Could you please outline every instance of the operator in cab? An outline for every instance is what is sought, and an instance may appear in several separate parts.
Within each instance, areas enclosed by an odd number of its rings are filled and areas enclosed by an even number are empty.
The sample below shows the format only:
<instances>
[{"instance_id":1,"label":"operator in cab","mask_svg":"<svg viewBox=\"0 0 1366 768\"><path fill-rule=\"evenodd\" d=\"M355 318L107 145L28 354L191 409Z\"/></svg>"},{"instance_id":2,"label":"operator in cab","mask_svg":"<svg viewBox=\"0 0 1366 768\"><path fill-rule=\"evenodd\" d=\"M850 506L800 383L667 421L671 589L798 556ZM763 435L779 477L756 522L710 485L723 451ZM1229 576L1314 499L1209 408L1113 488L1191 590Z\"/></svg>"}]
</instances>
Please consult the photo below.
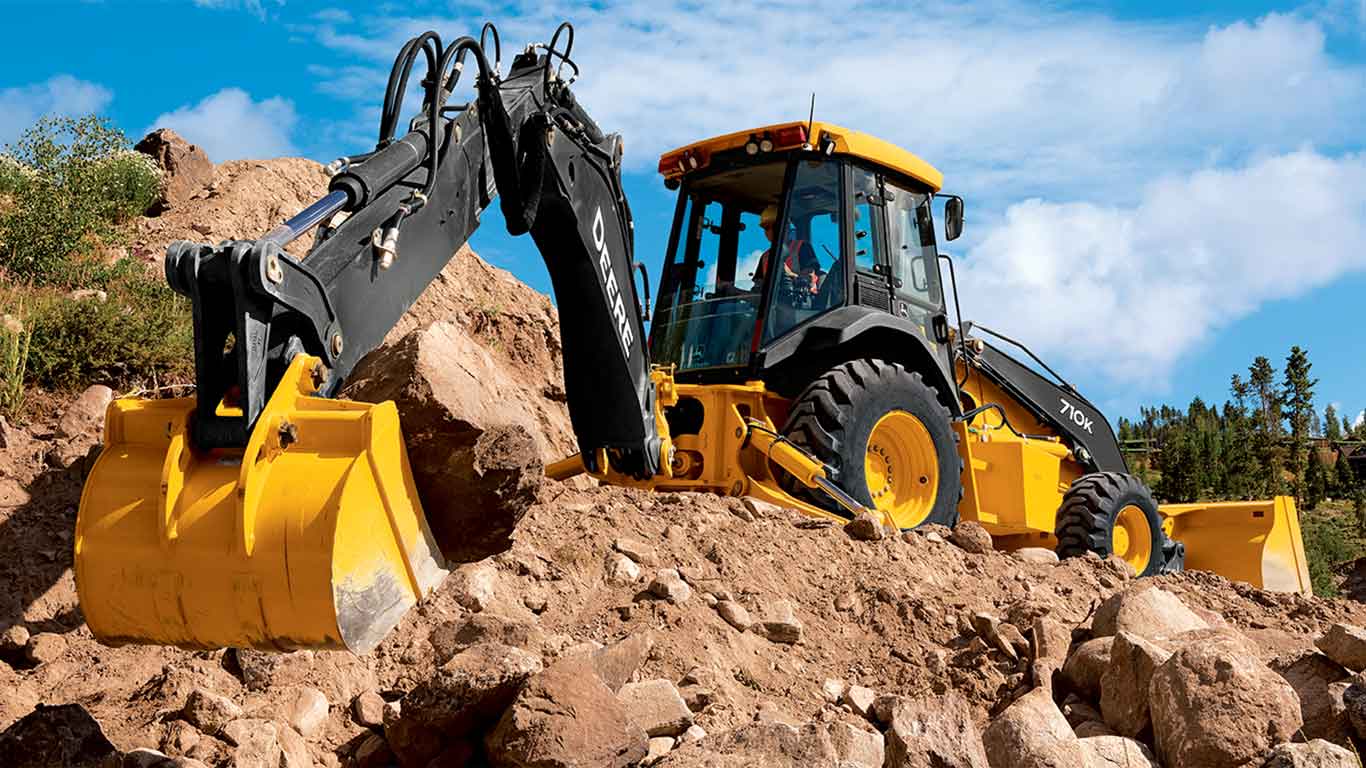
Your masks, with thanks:
<instances>
[{"instance_id":1,"label":"operator in cab","mask_svg":"<svg viewBox=\"0 0 1366 768\"><path fill-rule=\"evenodd\" d=\"M797 291L816 294L825 273L810 243L800 239L789 239L781 247L783 274L792 279ZM760 218L760 223L770 243L770 247L760 258L754 273L754 284L758 289L766 278L771 257L777 244L776 230L779 212L777 205L770 204L763 209Z\"/></svg>"}]
</instances>

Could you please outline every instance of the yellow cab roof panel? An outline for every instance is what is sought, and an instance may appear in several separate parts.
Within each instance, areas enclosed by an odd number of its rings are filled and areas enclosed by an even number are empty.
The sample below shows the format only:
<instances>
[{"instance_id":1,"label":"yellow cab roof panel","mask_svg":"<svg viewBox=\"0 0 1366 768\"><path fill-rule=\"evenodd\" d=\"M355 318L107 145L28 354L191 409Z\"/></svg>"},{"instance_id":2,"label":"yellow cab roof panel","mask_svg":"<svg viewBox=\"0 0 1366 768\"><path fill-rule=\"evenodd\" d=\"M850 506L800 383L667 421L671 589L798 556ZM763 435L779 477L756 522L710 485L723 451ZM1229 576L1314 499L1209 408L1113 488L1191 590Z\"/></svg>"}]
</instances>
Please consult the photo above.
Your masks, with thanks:
<instances>
[{"instance_id":1,"label":"yellow cab roof panel","mask_svg":"<svg viewBox=\"0 0 1366 768\"><path fill-rule=\"evenodd\" d=\"M927 162L909 151L871 135L821 121L815 121L809 124L810 129L807 144L811 147L819 146L822 136L827 136L834 141L834 154L856 157L894 170L924 183L936 191L942 188L943 174ZM752 138L775 135L779 131L796 127L807 128L808 122L800 121L777 124L739 131L702 140L670 151L661 156L660 171L667 178L681 177L684 173L682 164L665 161L695 153L707 158L714 153L743 147ZM775 151L784 152L800 148L799 146L778 146Z\"/></svg>"}]
</instances>

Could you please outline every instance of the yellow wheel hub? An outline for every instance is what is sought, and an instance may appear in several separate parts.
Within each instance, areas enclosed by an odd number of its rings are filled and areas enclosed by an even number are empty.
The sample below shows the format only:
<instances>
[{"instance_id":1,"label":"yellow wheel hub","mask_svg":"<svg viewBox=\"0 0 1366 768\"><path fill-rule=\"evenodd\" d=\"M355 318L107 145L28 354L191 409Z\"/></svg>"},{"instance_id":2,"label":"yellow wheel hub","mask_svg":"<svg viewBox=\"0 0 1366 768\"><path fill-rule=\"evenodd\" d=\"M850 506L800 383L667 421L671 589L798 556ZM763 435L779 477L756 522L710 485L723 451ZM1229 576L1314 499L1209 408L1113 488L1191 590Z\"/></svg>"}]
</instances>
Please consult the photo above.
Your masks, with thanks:
<instances>
[{"instance_id":1,"label":"yellow wheel hub","mask_svg":"<svg viewBox=\"0 0 1366 768\"><path fill-rule=\"evenodd\" d=\"M1149 564L1152 554L1152 532L1146 516L1140 507L1131 504L1122 508L1116 516L1112 532L1111 551L1131 565L1137 574L1142 574Z\"/></svg>"},{"instance_id":2,"label":"yellow wheel hub","mask_svg":"<svg viewBox=\"0 0 1366 768\"><path fill-rule=\"evenodd\" d=\"M933 439L924 424L912 414L900 410L887 413L874 425L869 438L865 460L865 478L869 494L876 508L887 514L899 528L911 528L925 521L935 504L939 482L939 467Z\"/></svg>"}]
</instances>

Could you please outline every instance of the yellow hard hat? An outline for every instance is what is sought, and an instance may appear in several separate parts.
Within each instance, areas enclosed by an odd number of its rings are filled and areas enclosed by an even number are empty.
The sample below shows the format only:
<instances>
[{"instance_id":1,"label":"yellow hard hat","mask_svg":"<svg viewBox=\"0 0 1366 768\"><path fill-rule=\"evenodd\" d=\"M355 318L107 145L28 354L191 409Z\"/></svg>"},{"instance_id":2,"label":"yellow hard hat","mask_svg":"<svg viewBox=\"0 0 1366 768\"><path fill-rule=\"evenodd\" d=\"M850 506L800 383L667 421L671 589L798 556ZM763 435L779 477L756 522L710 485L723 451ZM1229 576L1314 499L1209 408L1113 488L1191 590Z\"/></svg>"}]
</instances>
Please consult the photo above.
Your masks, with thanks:
<instances>
[{"instance_id":1,"label":"yellow hard hat","mask_svg":"<svg viewBox=\"0 0 1366 768\"><path fill-rule=\"evenodd\" d=\"M770 204L763 209L760 216L761 227L768 227L776 224L778 217L778 206L775 204Z\"/></svg>"}]
</instances>

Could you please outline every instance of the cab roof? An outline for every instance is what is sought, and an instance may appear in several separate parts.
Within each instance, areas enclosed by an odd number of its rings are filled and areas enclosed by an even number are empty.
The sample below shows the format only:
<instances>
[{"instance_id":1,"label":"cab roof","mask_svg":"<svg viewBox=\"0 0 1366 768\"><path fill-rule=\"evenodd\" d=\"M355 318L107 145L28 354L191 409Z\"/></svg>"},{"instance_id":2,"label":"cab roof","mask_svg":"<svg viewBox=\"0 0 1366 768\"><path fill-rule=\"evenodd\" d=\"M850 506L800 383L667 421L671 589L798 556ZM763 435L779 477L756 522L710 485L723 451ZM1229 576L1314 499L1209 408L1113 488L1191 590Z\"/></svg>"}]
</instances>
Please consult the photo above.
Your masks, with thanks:
<instances>
[{"instance_id":1,"label":"cab roof","mask_svg":"<svg viewBox=\"0 0 1366 768\"><path fill-rule=\"evenodd\" d=\"M833 154L856 157L893 170L926 184L937 193L942 187L943 177L940 171L916 155L891 143L865 133L820 121L799 121L771 125L739 131L702 140L664 153L660 158L659 171L667 179L676 179L708 165L711 155L718 152L742 148L752 140L758 145L766 137L773 146L773 153L821 147L823 139L833 141Z\"/></svg>"}]
</instances>

